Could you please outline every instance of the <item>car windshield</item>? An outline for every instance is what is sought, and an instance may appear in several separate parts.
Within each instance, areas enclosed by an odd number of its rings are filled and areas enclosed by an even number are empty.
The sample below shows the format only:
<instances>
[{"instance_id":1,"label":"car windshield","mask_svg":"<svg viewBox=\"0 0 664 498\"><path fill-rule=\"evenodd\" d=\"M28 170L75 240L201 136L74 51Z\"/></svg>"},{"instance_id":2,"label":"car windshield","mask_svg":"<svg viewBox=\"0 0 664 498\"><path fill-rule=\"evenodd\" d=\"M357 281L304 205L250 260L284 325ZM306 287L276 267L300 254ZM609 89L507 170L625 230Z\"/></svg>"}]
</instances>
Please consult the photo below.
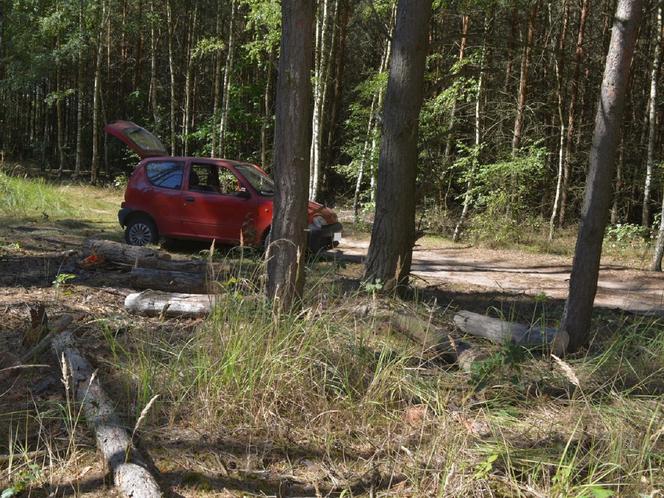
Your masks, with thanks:
<instances>
[{"instance_id":1,"label":"car windshield","mask_svg":"<svg viewBox=\"0 0 664 498\"><path fill-rule=\"evenodd\" d=\"M274 183L272 179L259 169L252 165L246 164L235 164L235 167L245 178L252 186L252 187L262 195L270 196L274 194Z\"/></svg>"}]
</instances>

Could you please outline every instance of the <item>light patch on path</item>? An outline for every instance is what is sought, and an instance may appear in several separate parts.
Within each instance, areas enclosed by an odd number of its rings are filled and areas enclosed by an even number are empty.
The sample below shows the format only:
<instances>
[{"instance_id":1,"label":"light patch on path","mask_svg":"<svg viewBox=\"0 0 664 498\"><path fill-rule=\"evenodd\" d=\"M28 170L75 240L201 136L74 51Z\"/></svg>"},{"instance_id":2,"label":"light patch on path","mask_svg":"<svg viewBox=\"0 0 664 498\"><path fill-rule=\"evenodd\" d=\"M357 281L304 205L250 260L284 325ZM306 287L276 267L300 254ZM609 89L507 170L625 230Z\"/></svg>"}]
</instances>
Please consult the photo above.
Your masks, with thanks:
<instances>
[{"instance_id":1,"label":"light patch on path","mask_svg":"<svg viewBox=\"0 0 664 498\"><path fill-rule=\"evenodd\" d=\"M568 292L571 258L548 255L538 255L516 251L504 251L445 244L442 248L416 247L413 254L412 274L432 284L440 282L479 286L508 293L536 296L541 295L556 299L566 299ZM594 306L644 313L664 314L664 274L633 269L618 265L602 264ZM345 237L335 253L342 258L364 258L367 253L369 242Z\"/></svg>"}]
</instances>

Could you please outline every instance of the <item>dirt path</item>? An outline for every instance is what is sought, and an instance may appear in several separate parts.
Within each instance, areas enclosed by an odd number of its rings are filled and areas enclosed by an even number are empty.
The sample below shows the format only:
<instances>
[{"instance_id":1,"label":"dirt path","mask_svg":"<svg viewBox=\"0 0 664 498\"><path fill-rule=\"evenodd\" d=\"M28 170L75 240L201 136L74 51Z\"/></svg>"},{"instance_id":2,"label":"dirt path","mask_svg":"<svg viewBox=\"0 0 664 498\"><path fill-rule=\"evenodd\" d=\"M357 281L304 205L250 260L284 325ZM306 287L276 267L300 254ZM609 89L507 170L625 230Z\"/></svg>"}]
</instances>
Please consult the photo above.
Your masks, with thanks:
<instances>
[{"instance_id":1,"label":"dirt path","mask_svg":"<svg viewBox=\"0 0 664 498\"><path fill-rule=\"evenodd\" d=\"M566 299L571 268L571 258L552 255L542 255L513 251L501 251L442 243L440 248L416 246L413 257L413 274L431 284L442 282L478 286L507 293L535 296L543 295L556 299ZM618 265L602 264L595 306L620 309L633 312L664 314L664 274L637 270ZM355 260L366 256L368 241L345 238L337 251L340 256Z\"/></svg>"}]
</instances>

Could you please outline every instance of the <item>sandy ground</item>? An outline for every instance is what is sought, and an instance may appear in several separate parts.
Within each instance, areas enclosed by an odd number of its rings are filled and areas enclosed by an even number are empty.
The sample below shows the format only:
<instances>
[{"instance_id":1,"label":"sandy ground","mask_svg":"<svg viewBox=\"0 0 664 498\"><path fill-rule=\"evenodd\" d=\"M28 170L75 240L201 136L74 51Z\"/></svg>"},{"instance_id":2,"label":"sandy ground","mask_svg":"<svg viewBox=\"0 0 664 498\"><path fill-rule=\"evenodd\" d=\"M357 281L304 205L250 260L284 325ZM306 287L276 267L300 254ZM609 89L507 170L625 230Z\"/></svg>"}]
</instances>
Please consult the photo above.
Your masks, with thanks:
<instances>
[{"instance_id":1,"label":"sandy ground","mask_svg":"<svg viewBox=\"0 0 664 498\"><path fill-rule=\"evenodd\" d=\"M567 257L526 253L517 251L495 250L445 243L438 248L415 246L413 257L412 274L430 285L445 283L477 286L503 293L531 296L544 296L555 299L565 299L568 291L572 260ZM664 274L638 270L614 264L603 264L601 267L595 306L641 313L664 314ZM366 256L369 241L345 237L336 252L340 258L357 261Z\"/></svg>"}]
</instances>

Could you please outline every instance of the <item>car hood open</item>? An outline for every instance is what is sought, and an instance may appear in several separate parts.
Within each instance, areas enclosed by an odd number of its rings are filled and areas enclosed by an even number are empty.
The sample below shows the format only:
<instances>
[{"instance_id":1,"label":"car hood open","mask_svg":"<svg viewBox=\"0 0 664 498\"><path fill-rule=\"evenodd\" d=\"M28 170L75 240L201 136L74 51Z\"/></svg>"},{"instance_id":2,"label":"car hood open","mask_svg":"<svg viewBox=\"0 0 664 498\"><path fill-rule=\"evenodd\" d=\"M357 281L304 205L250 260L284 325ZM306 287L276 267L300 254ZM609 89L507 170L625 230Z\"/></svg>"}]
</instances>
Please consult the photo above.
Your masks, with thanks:
<instances>
[{"instance_id":1,"label":"car hood open","mask_svg":"<svg viewBox=\"0 0 664 498\"><path fill-rule=\"evenodd\" d=\"M148 131L132 122L119 120L108 124L103 128L105 132L117 138L127 145L131 150L138 154L141 159L152 157L167 156L168 152L158 138Z\"/></svg>"}]
</instances>

